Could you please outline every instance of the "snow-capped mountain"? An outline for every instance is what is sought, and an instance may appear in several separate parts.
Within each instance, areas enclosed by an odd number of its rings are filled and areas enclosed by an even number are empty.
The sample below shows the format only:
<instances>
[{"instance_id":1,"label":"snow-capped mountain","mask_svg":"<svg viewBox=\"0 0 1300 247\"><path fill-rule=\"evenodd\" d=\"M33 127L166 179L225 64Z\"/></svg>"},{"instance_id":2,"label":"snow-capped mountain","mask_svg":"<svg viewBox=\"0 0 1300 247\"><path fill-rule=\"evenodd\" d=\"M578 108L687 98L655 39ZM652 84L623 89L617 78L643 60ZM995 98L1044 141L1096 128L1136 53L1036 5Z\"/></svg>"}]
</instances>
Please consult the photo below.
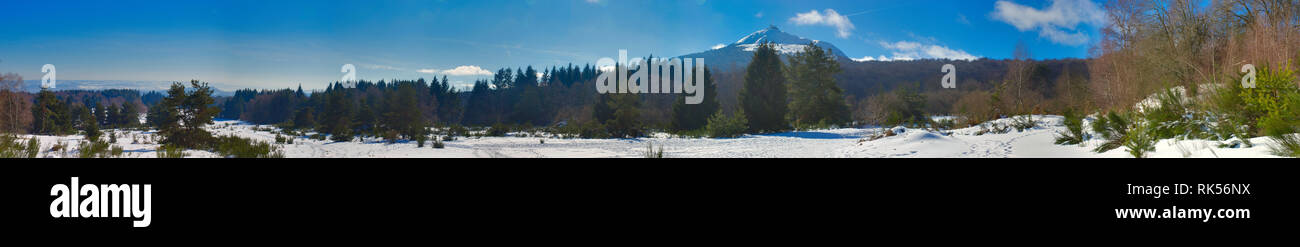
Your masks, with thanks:
<instances>
[{"instance_id":1,"label":"snow-capped mountain","mask_svg":"<svg viewBox=\"0 0 1300 247\"><path fill-rule=\"evenodd\" d=\"M749 63L758 45L764 42L773 42L778 53L784 58L802 51L808 44L812 43L824 49L830 49L834 55L842 62L853 61L839 49L829 42L808 39L787 33L780 30L774 26L765 29L759 30L746 36L731 44L702 52L679 56L683 58L705 58L705 63L712 67L721 69L734 68L742 68Z\"/></svg>"}]
</instances>

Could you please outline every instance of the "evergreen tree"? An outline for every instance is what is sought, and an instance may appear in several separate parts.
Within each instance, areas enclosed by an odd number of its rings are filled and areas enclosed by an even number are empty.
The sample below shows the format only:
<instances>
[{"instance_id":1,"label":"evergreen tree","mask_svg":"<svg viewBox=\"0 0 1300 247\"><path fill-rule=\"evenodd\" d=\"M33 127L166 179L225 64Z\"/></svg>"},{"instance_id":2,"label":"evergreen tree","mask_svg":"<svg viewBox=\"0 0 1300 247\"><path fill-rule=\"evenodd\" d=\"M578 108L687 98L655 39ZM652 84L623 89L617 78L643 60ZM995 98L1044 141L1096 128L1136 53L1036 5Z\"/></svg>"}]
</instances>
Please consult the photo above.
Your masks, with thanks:
<instances>
[{"instance_id":1,"label":"evergreen tree","mask_svg":"<svg viewBox=\"0 0 1300 247\"><path fill-rule=\"evenodd\" d=\"M99 121L95 116L100 114L91 112L91 110L83 106L79 106L75 111L79 113L80 124L81 128L84 132L85 139L96 143L101 134L99 127ZM102 112L103 106L97 104L96 109Z\"/></svg>"},{"instance_id":2,"label":"evergreen tree","mask_svg":"<svg viewBox=\"0 0 1300 247\"><path fill-rule=\"evenodd\" d=\"M437 120L444 123L458 123L460 120L461 112L463 111L459 93L451 84L447 77L444 75L441 81L434 79L430 88L432 94L438 102L437 115Z\"/></svg>"},{"instance_id":3,"label":"evergreen tree","mask_svg":"<svg viewBox=\"0 0 1300 247\"><path fill-rule=\"evenodd\" d=\"M418 108L416 92L409 84L401 84L390 93L396 97L390 97L386 110L383 116L384 121L382 125L386 131L393 131L400 134L401 138L411 139L421 133L424 128L424 120Z\"/></svg>"},{"instance_id":4,"label":"evergreen tree","mask_svg":"<svg viewBox=\"0 0 1300 247\"><path fill-rule=\"evenodd\" d=\"M788 124L785 118L787 111L786 77L784 75L782 61L770 42L763 42L755 51L751 63L747 66L743 84L739 94L739 106L745 111L749 125L749 130L753 132L770 132L788 129Z\"/></svg>"},{"instance_id":5,"label":"evergreen tree","mask_svg":"<svg viewBox=\"0 0 1300 247\"><path fill-rule=\"evenodd\" d=\"M318 132L331 134L331 140L338 141L349 141L353 139L352 123L353 115L352 101L348 98L341 84L336 84L337 86L326 90L325 94L327 98L322 118Z\"/></svg>"},{"instance_id":6,"label":"evergreen tree","mask_svg":"<svg viewBox=\"0 0 1300 247\"><path fill-rule=\"evenodd\" d=\"M469 100L466 107L463 122L467 124L476 125L484 125L494 123L491 116L493 107L492 104L493 100L493 90L491 90L488 81L476 81L470 93Z\"/></svg>"},{"instance_id":7,"label":"evergreen tree","mask_svg":"<svg viewBox=\"0 0 1300 247\"><path fill-rule=\"evenodd\" d=\"M295 114L293 122L293 127L297 129L310 129L315 127L315 117L313 114L313 109L310 107L301 107Z\"/></svg>"},{"instance_id":8,"label":"evergreen tree","mask_svg":"<svg viewBox=\"0 0 1300 247\"><path fill-rule=\"evenodd\" d=\"M810 43L802 51L789 59L789 64L785 72L789 82L789 93L790 97L789 110L790 118L796 126L805 126L823 124L837 124L847 122L849 118L848 106L843 97L843 91L836 83L834 75L840 72L840 65L828 50L823 50L814 43Z\"/></svg>"},{"instance_id":9,"label":"evergreen tree","mask_svg":"<svg viewBox=\"0 0 1300 247\"><path fill-rule=\"evenodd\" d=\"M122 116L121 108L115 105L109 105L107 109L105 109L105 117L103 121L101 121L102 125L111 128L117 128L121 124Z\"/></svg>"},{"instance_id":10,"label":"evergreen tree","mask_svg":"<svg viewBox=\"0 0 1300 247\"><path fill-rule=\"evenodd\" d=\"M44 134L63 135L72 131L73 127L67 104L57 98L54 93L48 90L42 90L38 95L36 101L32 109L34 134Z\"/></svg>"},{"instance_id":11,"label":"evergreen tree","mask_svg":"<svg viewBox=\"0 0 1300 247\"><path fill-rule=\"evenodd\" d=\"M130 101L126 101L120 109L121 113L117 115L121 118L118 120L119 128L131 128L136 127L139 123L139 113L136 104Z\"/></svg>"},{"instance_id":12,"label":"evergreen tree","mask_svg":"<svg viewBox=\"0 0 1300 247\"><path fill-rule=\"evenodd\" d=\"M611 136L619 138L635 138L642 135L642 128L640 118L640 96L637 94L614 94L609 97L610 101L606 102L610 108L614 110L612 119L604 122Z\"/></svg>"},{"instance_id":13,"label":"evergreen tree","mask_svg":"<svg viewBox=\"0 0 1300 247\"><path fill-rule=\"evenodd\" d=\"M190 85L193 89L187 93L186 86L178 82L173 83L166 96L160 104L164 115L159 131L159 134L164 138L163 143L188 148L198 149L207 147L212 137L203 127L213 122L213 119L221 109L213 105L214 100L211 95L213 91L207 83L202 83L196 80L191 80Z\"/></svg>"},{"instance_id":14,"label":"evergreen tree","mask_svg":"<svg viewBox=\"0 0 1300 247\"><path fill-rule=\"evenodd\" d=\"M695 83L703 83L704 92L703 97L703 102L694 105L686 104L686 94L680 94L677 98L672 107L672 111L671 128L679 131L700 129L706 126L711 115L718 111L720 107L717 97L717 87L713 80L709 69L705 67L704 74L704 81Z\"/></svg>"},{"instance_id":15,"label":"evergreen tree","mask_svg":"<svg viewBox=\"0 0 1300 247\"><path fill-rule=\"evenodd\" d=\"M108 120L107 108L101 103L96 103L93 108L93 112L92 113L94 118L93 119L97 125L101 126L105 126L109 125Z\"/></svg>"}]
</instances>

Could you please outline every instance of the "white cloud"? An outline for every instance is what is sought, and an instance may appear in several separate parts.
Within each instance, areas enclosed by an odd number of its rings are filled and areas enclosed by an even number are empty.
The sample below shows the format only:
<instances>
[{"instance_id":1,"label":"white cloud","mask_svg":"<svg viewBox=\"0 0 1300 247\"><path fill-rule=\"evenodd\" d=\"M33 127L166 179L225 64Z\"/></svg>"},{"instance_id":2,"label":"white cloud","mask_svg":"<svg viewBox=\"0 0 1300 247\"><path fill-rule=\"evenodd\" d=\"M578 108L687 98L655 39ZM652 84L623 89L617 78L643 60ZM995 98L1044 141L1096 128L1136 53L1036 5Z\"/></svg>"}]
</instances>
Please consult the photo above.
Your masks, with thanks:
<instances>
[{"instance_id":1,"label":"white cloud","mask_svg":"<svg viewBox=\"0 0 1300 247\"><path fill-rule=\"evenodd\" d=\"M386 65L368 64L362 66L365 68L375 70L388 70L403 71L404 69Z\"/></svg>"},{"instance_id":2,"label":"white cloud","mask_svg":"<svg viewBox=\"0 0 1300 247\"><path fill-rule=\"evenodd\" d=\"M873 58L869 56L862 58L852 60L859 61L904 61L927 58L932 59L973 60L978 59L978 57L970 54L962 50L952 49L945 46L930 44L923 44L919 42L907 41L890 42L880 41L879 45L891 52L892 57L887 57L883 55Z\"/></svg>"},{"instance_id":3,"label":"white cloud","mask_svg":"<svg viewBox=\"0 0 1300 247\"><path fill-rule=\"evenodd\" d=\"M918 42L899 41L894 43L890 43L882 41L881 40L880 44L883 48L894 50L915 50L923 46Z\"/></svg>"},{"instance_id":4,"label":"white cloud","mask_svg":"<svg viewBox=\"0 0 1300 247\"><path fill-rule=\"evenodd\" d=\"M841 15L833 9L826 9L823 13L816 10L812 10L806 13L799 13L794 17L790 18L790 22L791 22L797 25L821 25L835 27L837 31L837 36L841 38L847 38L851 35L851 31L855 29L855 27L851 21L845 16Z\"/></svg>"},{"instance_id":5,"label":"white cloud","mask_svg":"<svg viewBox=\"0 0 1300 247\"><path fill-rule=\"evenodd\" d=\"M603 2L603 0L585 0L585 2L594 4L598 4Z\"/></svg>"},{"instance_id":6,"label":"white cloud","mask_svg":"<svg viewBox=\"0 0 1300 247\"><path fill-rule=\"evenodd\" d=\"M760 11L761 12L757 12L754 16L756 18L763 18L764 14L764 13Z\"/></svg>"},{"instance_id":7,"label":"white cloud","mask_svg":"<svg viewBox=\"0 0 1300 247\"><path fill-rule=\"evenodd\" d=\"M1040 37L1046 38L1056 43L1061 44L1075 46L1086 44L1089 40L1088 35L1082 30L1081 25L1102 26L1106 24L1105 12L1090 0L1052 0L1052 4L1044 9L1038 9L1004 0L1000 0L995 3L995 10L991 14L992 18L1009 24L1021 31L1030 31L1037 30Z\"/></svg>"},{"instance_id":8,"label":"white cloud","mask_svg":"<svg viewBox=\"0 0 1300 247\"><path fill-rule=\"evenodd\" d=\"M421 69L416 72L429 74L442 73L451 76L464 76L487 75L492 75L493 72L483 69L478 66L470 65L464 65L451 69L447 70L427 69Z\"/></svg>"}]
</instances>

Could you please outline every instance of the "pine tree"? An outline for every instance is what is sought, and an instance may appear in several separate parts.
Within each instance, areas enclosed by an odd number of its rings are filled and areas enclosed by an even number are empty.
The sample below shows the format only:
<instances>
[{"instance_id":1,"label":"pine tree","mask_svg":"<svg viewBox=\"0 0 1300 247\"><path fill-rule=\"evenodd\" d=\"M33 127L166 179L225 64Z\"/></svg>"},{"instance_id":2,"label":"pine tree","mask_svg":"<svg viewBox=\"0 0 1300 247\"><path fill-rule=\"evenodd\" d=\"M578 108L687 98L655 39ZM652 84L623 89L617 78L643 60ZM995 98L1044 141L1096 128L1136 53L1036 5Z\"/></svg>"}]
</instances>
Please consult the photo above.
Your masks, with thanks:
<instances>
[{"instance_id":1,"label":"pine tree","mask_svg":"<svg viewBox=\"0 0 1300 247\"><path fill-rule=\"evenodd\" d=\"M493 123L491 120L493 96L493 90L490 89L489 82L480 80L476 81L470 93L469 100L466 107L463 122L467 124L478 125L484 125Z\"/></svg>"},{"instance_id":2,"label":"pine tree","mask_svg":"<svg viewBox=\"0 0 1300 247\"><path fill-rule=\"evenodd\" d=\"M110 105L105 111L105 117L102 122L104 127L111 128L118 128L122 123L121 108L115 105Z\"/></svg>"},{"instance_id":3,"label":"pine tree","mask_svg":"<svg viewBox=\"0 0 1300 247\"><path fill-rule=\"evenodd\" d=\"M313 109L310 107L301 107L295 114L294 121L293 119L294 128L299 129L310 129L315 127L315 117L313 114Z\"/></svg>"},{"instance_id":4,"label":"pine tree","mask_svg":"<svg viewBox=\"0 0 1300 247\"><path fill-rule=\"evenodd\" d=\"M609 96L610 101L606 102L613 111L612 119L604 122L611 136L621 138L635 138L641 136L642 132L640 118L640 96L637 94L617 94Z\"/></svg>"},{"instance_id":5,"label":"pine tree","mask_svg":"<svg viewBox=\"0 0 1300 247\"><path fill-rule=\"evenodd\" d=\"M206 83L202 83L196 80L191 80L190 85L193 89L187 93L186 87L178 82L173 83L167 95L160 104L165 115L160 126L159 133L164 139L163 143L193 149L206 148L213 136L202 127L213 123L213 118L219 113L221 109L213 105L214 100L211 96L214 90Z\"/></svg>"},{"instance_id":6,"label":"pine tree","mask_svg":"<svg viewBox=\"0 0 1300 247\"><path fill-rule=\"evenodd\" d=\"M131 128L136 127L139 123L139 113L136 104L130 101L126 101L120 109L120 114L118 114L121 119L118 120L119 128Z\"/></svg>"},{"instance_id":7,"label":"pine tree","mask_svg":"<svg viewBox=\"0 0 1300 247\"><path fill-rule=\"evenodd\" d=\"M749 125L749 130L753 132L770 132L788 129L789 125L786 120L787 108L786 78L783 72L783 66L779 56L770 41L759 45L755 52L751 63L747 66L743 84L739 94L739 106L745 111Z\"/></svg>"},{"instance_id":8,"label":"pine tree","mask_svg":"<svg viewBox=\"0 0 1300 247\"><path fill-rule=\"evenodd\" d=\"M840 72L840 65L828 50L823 50L814 43L810 43L799 53L790 58L785 72L790 83L789 88L790 99L789 108L790 118L796 126L804 127L823 124L838 124L848 121L849 117L848 106L843 97L843 91L836 83L834 75Z\"/></svg>"},{"instance_id":9,"label":"pine tree","mask_svg":"<svg viewBox=\"0 0 1300 247\"><path fill-rule=\"evenodd\" d=\"M704 81L695 83L703 83L704 93L702 96L704 101L699 104L690 105L686 103L686 94L680 94L673 104L672 111L671 128L678 131L694 130L704 128L708 123L709 117L719 110L720 106L717 96L717 87L713 80L710 70L705 67L704 74Z\"/></svg>"},{"instance_id":10,"label":"pine tree","mask_svg":"<svg viewBox=\"0 0 1300 247\"><path fill-rule=\"evenodd\" d=\"M322 118L318 132L331 134L331 140L343 142L344 141L349 141L353 139L352 122L353 118L351 100L346 97L346 93L339 83L337 87L332 87L325 92L327 99Z\"/></svg>"},{"instance_id":11,"label":"pine tree","mask_svg":"<svg viewBox=\"0 0 1300 247\"><path fill-rule=\"evenodd\" d=\"M84 132L85 139L96 143L101 134L99 127L99 122L95 115L102 115L97 113L92 113L90 109L83 106L78 108L79 116L81 128ZM102 112L103 106L97 104L96 109Z\"/></svg>"},{"instance_id":12,"label":"pine tree","mask_svg":"<svg viewBox=\"0 0 1300 247\"><path fill-rule=\"evenodd\" d=\"M32 109L34 134L44 134L63 135L72 131L73 127L67 104L57 98L54 93L48 90L42 90L38 95L36 101Z\"/></svg>"},{"instance_id":13,"label":"pine tree","mask_svg":"<svg viewBox=\"0 0 1300 247\"><path fill-rule=\"evenodd\" d=\"M97 103L94 107L93 116L95 121L97 125L102 126L109 126L110 124L108 120L109 118L108 111L106 107L105 107L103 103Z\"/></svg>"}]
</instances>

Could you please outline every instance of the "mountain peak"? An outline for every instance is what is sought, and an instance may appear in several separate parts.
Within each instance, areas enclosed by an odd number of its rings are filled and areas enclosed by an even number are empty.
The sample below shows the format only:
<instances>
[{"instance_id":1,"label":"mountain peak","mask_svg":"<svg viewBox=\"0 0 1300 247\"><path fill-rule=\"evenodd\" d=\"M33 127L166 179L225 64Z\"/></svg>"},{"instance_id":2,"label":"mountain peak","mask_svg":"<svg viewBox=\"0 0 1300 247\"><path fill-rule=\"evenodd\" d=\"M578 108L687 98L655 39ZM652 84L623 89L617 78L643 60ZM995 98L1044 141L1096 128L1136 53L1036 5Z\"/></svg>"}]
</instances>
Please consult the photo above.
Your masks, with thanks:
<instances>
[{"instance_id":1,"label":"mountain peak","mask_svg":"<svg viewBox=\"0 0 1300 247\"><path fill-rule=\"evenodd\" d=\"M747 65L760 44L770 41L779 54L785 57L799 53L811 43L823 49L830 49L833 56L842 61L851 61L841 50L828 42L808 39L782 31L774 24L766 28L758 30L730 44L701 52L680 56L684 58L704 58L707 63L723 68Z\"/></svg>"},{"instance_id":2,"label":"mountain peak","mask_svg":"<svg viewBox=\"0 0 1300 247\"><path fill-rule=\"evenodd\" d=\"M815 41L806 39L798 36L783 32L774 25L764 29L756 31L748 35L733 43L735 45L756 45L765 42L771 42L777 44L807 44Z\"/></svg>"}]
</instances>

